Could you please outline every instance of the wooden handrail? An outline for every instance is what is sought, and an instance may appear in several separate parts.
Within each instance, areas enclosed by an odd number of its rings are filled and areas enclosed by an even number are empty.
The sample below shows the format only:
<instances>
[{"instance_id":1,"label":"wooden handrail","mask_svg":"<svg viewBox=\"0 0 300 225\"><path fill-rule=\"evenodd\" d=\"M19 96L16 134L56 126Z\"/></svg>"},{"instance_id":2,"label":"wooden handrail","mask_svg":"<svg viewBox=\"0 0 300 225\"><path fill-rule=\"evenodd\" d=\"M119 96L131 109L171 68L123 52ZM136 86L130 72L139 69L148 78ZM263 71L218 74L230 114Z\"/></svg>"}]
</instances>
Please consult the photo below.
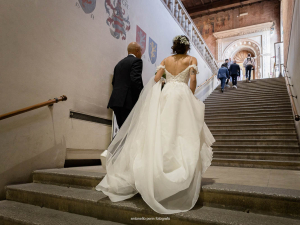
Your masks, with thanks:
<instances>
[{"instance_id":1,"label":"wooden handrail","mask_svg":"<svg viewBox=\"0 0 300 225\"><path fill-rule=\"evenodd\" d=\"M215 74L212 76L203 83L197 87L195 91L200 88L213 78L213 77L217 75Z\"/></svg>"},{"instance_id":2,"label":"wooden handrail","mask_svg":"<svg viewBox=\"0 0 300 225\"><path fill-rule=\"evenodd\" d=\"M51 99L45 102L41 103L31 106L21 109L11 112L1 115L0 116L0 120L2 120L13 116L27 112L35 109L43 107L48 105L50 106L60 101L66 101L67 99L68 98L64 95L58 98Z\"/></svg>"},{"instance_id":3,"label":"wooden handrail","mask_svg":"<svg viewBox=\"0 0 300 225\"><path fill-rule=\"evenodd\" d=\"M291 90L290 86L291 86L288 79L289 79L287 75L287 71L288 72L285 68L285 73L286 71L285 76L286 84L288 87L288 92L291 102L292 108L294 113L295 119L295 121L299 121L300 118L299 117L296 107L295 108L294 97L298 98L296 97L298 96L293 96Z\"/></svg>"}]
</instances>

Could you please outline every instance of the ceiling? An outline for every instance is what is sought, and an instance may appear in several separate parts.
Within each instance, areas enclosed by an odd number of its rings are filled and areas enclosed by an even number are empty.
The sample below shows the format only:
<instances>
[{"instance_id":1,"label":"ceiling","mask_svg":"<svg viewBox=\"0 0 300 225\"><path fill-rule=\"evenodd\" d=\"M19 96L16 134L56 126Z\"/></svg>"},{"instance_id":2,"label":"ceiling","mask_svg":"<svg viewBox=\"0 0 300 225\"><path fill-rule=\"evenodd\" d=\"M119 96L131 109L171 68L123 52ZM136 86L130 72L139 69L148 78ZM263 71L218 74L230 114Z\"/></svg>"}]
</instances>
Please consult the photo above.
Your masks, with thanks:
<instances>
[{"instance_id":1,"label":"ceiling","mask_svg":"<svg viewBox=\"0 0 300 225\"><path fill-rule=\"evenodd\" d=\"M273 0L181 0L192 19L206 15L208 15L224 11L242 7L244 6L253 4L258 3L264 1L275 1Z\"/></svg>"}]
</instances>

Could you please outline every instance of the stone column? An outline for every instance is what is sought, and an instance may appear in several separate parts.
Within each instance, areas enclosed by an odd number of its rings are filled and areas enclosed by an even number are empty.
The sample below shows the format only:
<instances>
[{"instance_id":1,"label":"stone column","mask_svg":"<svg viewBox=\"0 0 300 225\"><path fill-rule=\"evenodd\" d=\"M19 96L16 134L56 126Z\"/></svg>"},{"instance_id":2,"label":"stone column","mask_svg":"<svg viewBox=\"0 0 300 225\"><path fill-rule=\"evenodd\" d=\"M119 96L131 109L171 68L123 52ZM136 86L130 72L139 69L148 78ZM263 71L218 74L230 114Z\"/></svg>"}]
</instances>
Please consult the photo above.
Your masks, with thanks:
<instances>
[{"instance_id":1,"label":"stone column","mask_svg":"<svg viewBox=\"0 0 300 225\"><path fill-rule=\"evenodd\" d=\"M270 69L271 65L270 66L271 61L270 56L270 31L268 30L266 31L264 31L262 35L262 78L269 78L270 73Z\"/></svg>"}]
</instances>

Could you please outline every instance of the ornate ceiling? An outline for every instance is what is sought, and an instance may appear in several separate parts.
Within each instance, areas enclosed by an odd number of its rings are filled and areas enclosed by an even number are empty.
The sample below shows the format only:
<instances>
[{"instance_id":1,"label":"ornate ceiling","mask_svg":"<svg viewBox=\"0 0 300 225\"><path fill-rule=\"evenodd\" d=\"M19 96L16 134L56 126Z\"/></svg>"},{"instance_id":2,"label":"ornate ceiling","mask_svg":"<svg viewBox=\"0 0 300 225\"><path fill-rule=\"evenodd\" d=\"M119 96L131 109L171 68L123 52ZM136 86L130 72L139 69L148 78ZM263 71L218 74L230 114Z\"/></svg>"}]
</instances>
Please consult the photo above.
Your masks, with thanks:
<instances>
[{"instance_id":1,"label":"ornate ceiling","mask_svg":"<svg viewBox=\"0 0 300 225\"><path fill-rule=\"evenodd\" d=\"M237 8L253 4L264 1L276 1L274 0L181 0L185 7L188 12L193 19L199 17L206 15L207 15Z\"/></svg>"}]
</instances>

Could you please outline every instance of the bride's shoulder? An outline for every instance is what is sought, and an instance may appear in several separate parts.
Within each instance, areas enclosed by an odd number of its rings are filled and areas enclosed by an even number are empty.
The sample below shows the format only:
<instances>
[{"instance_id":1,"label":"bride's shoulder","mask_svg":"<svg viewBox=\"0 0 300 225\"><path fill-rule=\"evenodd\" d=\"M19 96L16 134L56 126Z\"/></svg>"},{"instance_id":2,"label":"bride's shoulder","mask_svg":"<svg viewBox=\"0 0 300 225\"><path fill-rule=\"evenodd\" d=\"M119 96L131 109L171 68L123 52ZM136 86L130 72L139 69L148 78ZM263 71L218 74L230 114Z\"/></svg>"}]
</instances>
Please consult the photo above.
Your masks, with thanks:
<instances>
[{"instance_id":1,"label":"bride's shoulder","mask_svg":"<svg viewBox=\"0 0 300 225\"><path fill-rule=\"evenodd\" d=\"M197 65L197 58L196 58L192 56L191 57L191 64L193 64Z\"/></svg>"}]
</instances>

